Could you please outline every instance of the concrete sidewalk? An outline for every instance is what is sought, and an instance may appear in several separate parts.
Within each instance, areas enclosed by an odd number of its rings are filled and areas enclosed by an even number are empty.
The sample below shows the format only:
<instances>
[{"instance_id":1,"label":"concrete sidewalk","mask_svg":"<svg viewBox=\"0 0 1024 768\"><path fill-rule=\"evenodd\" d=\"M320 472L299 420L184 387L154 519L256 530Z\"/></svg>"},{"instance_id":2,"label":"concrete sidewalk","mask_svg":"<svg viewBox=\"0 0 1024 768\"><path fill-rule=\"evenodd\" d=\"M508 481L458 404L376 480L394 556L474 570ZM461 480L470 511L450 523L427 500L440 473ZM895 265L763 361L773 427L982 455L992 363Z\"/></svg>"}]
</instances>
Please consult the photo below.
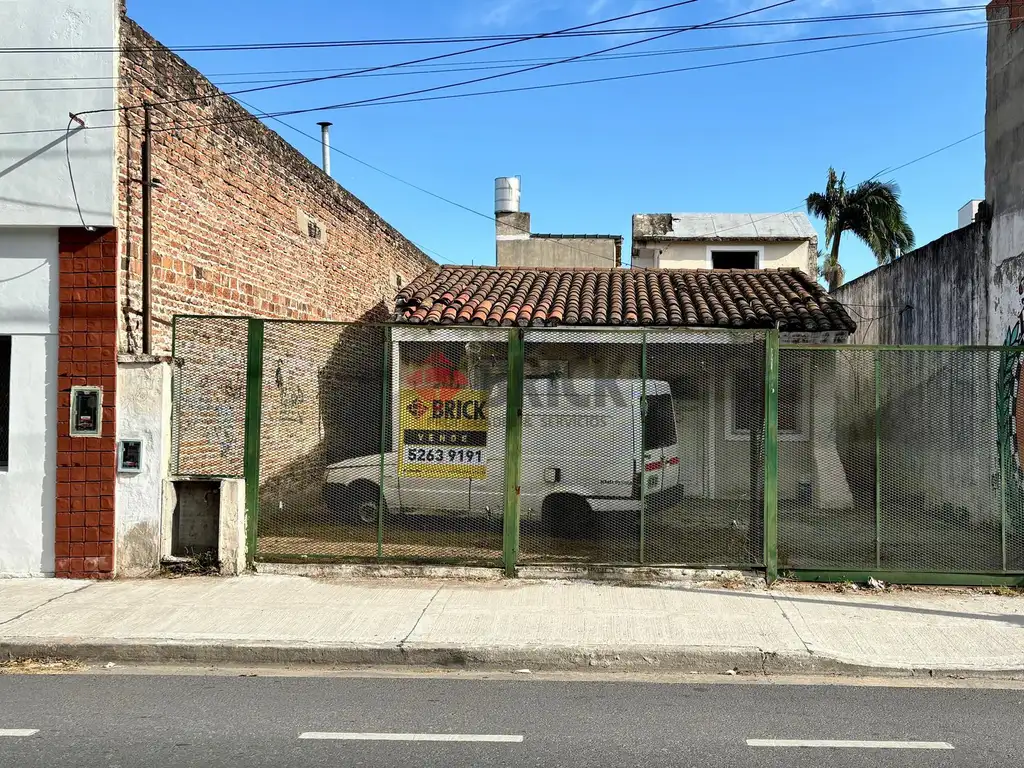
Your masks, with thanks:
<instances>
[{"instance_id":1,"label":"concrete sidewalk","mask_svg":"<svg viewBox=\"0 0 1024 768\"><path fill-rule=\"evenodd\" d=\"M261 574L234 578L192 578L102 582L51 580L0 580L0 658L49 656L89 661L272 664L429 664L539 670L589 668L617 670L662 670L751 674L807 674L937 675L1024 677L1024 597L948 591L843 594L805 586L760 590L702 589L677 585L628 586L582 582L506 581L434 581L421 579L335 580Z\"/></svg>"}]
</instances>

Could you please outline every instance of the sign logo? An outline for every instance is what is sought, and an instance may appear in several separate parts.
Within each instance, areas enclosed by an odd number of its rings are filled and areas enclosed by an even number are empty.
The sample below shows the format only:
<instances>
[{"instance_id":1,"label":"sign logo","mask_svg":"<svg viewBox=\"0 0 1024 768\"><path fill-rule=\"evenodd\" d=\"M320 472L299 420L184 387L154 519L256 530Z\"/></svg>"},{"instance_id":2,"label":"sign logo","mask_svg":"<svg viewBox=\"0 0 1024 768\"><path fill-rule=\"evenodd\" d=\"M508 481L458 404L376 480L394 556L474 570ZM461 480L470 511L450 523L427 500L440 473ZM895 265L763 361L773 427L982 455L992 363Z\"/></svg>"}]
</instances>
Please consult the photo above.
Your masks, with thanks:
<instances>
[{"instance_id":1,"label":"sign logo","mask_svg":"<svg viewBox=\"0 0 1024 768\"><path fill-rule=\"evenodd\" d=\"M431 409L423 401L417 398L411 402L406 407L406 411L416 419L422 418Z\"/></svg>"}]
</instances>

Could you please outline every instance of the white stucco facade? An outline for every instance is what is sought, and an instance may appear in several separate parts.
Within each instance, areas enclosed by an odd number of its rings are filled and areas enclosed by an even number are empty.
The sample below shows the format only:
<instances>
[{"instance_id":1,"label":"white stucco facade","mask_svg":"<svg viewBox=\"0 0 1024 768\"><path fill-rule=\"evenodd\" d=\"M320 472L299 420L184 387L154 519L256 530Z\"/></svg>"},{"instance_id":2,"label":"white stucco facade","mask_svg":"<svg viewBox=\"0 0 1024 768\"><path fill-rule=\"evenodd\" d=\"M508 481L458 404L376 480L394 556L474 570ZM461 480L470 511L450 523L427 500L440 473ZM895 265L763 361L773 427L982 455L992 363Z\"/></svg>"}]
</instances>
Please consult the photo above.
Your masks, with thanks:
<instances>
[{"instance_id":1,"label":"white stucco facade","mask_svg":"<svg viewBox=\"0 0 1024 768\"><path fill-rule=\"evenodd\" d=\"M117 122L117 46L120 11L118 0L23 0L0 3L0 46L8 51L2 61L7 88L0 111L0 335L11 338L9 433L9 462L0 472L0 576L52 576L55 564L59 318L59 227L113 226L115 209L115 130L108 128ZM68 132L69 113L101 112L84 116L86 130L74 125ZM76 78L72 80L44 80L40 78Z\"/></svg>"},{"instance_id":2,"label":"white stucco facade","mask_svg":"<svg viewBox=\"0 0 1024 768\"><path fill-rule=\"evenodd\" d=\"M813 263L809 240L799 241L765 242L754 241L721 243L708 241L664 242L647 245L658 253L656 268L707 269L712 268L711 255L712 251L744 251L757 252L759 255L757 268L796 268L808 273Z\"/></svg>"},{"instance_id":3,"label":"white stucco facade","mask_svg":"<svg viewBox=\"0 0 1024 768\"><path fill-rule=\"evenodd\" d=\"M170 450L171 366L168 362L140 360L133 361L122 360L118 369L117 408L118 417L117 434L119 440L141 440L143 444L141 471L137 473L119 472L116 487L115 573L120 576L132 577L149 575L159 569L162 550L164 485Z\"/></svg>"},{"instance_id":4,"label":"white stucco facade","mask_svg":"<svg viewBox=\"0 0 1024 768\"><path fill-rule=\"evenodd\" d=\"M0 335L11 337L9 461L7 469L0 469L0 576L40 576L54 573L56 465L58 287L59 275L57 229L51 228L0 228Z\"/></svg>"},{"instance_id":5,"label":"white stucco facade","mask_svg":"<svg viewBox=\"0 0 1024 768\"><path fill-rule=\"evenodd\" d=\"M52 50L35 53L9 53L3 57L3 76L12 90L5 93L0 116L0 226L82 226L110 226L114 223L115 131L111 128L118 120L116 83L119 10L117 0L25 0L0 3L0 48L47 48ZM102 109L100 113L84 115L86 129L73 125L68 133L69 113L83 113ZM40 77L97 78L82 80L38 82ZM66 149L70 151L75 191L69 171ZM68 90L43 90L39 89L79 86Z\"/></svg>"}]
</instances>

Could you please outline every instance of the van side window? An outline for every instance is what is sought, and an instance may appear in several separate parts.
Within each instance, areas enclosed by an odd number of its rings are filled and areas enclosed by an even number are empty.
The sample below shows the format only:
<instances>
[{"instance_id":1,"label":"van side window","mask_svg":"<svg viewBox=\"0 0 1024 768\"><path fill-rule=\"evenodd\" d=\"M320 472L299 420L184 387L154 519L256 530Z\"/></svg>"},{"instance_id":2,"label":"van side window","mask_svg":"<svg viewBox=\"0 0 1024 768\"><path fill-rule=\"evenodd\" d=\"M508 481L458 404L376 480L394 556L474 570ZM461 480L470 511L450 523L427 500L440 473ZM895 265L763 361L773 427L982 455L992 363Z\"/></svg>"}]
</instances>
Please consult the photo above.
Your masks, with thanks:
<instances>
[{"instance_id":1,"label":"van side window","mask_svg":"<svg viewBox=\"0 0 1024 768\"><path fill-rule=\"evenodd\" d=\"M672 399L669 394L651 396L647 397L647 416L644 428L644 448L648 449L668 447L676 444L676 434Z\"/></svg>"}]
</instances>

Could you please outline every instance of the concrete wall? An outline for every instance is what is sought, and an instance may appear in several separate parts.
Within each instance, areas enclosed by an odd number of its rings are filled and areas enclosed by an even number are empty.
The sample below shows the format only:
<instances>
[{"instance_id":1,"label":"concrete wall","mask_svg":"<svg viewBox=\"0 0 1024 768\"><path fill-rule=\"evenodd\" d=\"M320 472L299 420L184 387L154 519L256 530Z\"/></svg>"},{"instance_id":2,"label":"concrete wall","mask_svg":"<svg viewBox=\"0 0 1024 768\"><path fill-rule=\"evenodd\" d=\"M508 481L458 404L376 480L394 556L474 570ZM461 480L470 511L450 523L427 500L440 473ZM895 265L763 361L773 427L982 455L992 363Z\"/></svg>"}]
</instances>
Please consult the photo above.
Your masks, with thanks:
<instances>
[{"instance_id":1,"label":"concrete wall","mask_svg":"<svg viewBox=\"0 0 1024 768\"><path fill-rule=\"evenodd\" d=\"M145 576L159 569L161 552L160 545L164 487L170 449L171 363L154 360L120 360L118 368L117 407L117 436L119 440L142 439L144 444L141 473L118 473L115 493L117 507L115 549L115 571L118 576Z\"/></svg>"},{"instance_id":2,"label":"concrete wall","mask_svg":"<svg viewBox=\"0 0 1024 768\"><path fill-rule=\"evenodd\" d=\"M3 76L15 90L5 93L0 111L0 132L36 132L0 136L0 226L81 226L65 153L66 144L70 149L78 204L87 225L106 226L113 224L114 130L108 127L117 124L116 90L108 87L116 73L118 6L116 0L34 0L0 3L0 48L21 47L102 48L103 52L80 51L4 55ZM101 88L69 90L38 90L39 82L17 82L17 78L90 77L84 84ZM66 132L70 112L80 113L93 110L106 111L85 116L89 129Z\"/></svg>"},{"instance_id":3,"label":"concrete wall","mask_svg":"<svg viewBox=\"0 0 1024 768\"><path fill-rule=\"evenodd\" d=\"M1020 151L1024 143L1024 24L1004 22L1011 14L1011 4L996 1L989 5L988 19L995 22L988 27L985 185L986 201L991 211L990 247L992 278L989 341L994 344L1001 344L1021 317L1024 282L1024 152Z\"/></svg>"},{"instance_id":4,"label":"concrete wall","mask_svg":"<svg viewBox=\"0 0 1024 768\"><path fill-rule=\"evenodd\" d=\"M985 222L980 221L942 237L907 254L890 264L884 265L842 286L832 294L845 305L858 324L858 328L851 338L851 343L901 345L983 345L987 343L989 302L988 291L987 230Z\"/></svg>"},{"instance_id":5,"label":"concrete wall","mask_svg":"<svg viewBox=\"0 0 1024 768\"><path fill-rule=\"evenodd\" d=\"M570 238L532 237L528 239L498 240L497 245L497 265L511 267L592 267L605 268L619 266L619 247L613 238Z\"/></svg>"},{"instance_id":6,"label":"concrete wall","mask_svg":"<svg viewBox=\"0 0 1024 768\"><path fill-rule=\"evenodd\" d=\"M754 249L763 248L763 260L761 266L765 268L798 268L811 275L815 274L816 244L806 241L755 242L688 241L680 242L658 241L654 240L635 243L634 248L649 248L661 252L656 266L662 268L704 269L711 267L708 258L708 247L726 250Z\"/></svg>"},{"instance_id":7,"label":"concrete wall","mask_svg":"<svg viewBox=\"0 0 1024 768\"><path fill-rule=\"evenodd\" d=\"M0 576L51 575L54 571L54 545L56 470L58 284L59 272L57 230L48 228L25 229L0 228L0 335L12 336L9 467L0 471Z\"/></svg>"}]
</instances>

